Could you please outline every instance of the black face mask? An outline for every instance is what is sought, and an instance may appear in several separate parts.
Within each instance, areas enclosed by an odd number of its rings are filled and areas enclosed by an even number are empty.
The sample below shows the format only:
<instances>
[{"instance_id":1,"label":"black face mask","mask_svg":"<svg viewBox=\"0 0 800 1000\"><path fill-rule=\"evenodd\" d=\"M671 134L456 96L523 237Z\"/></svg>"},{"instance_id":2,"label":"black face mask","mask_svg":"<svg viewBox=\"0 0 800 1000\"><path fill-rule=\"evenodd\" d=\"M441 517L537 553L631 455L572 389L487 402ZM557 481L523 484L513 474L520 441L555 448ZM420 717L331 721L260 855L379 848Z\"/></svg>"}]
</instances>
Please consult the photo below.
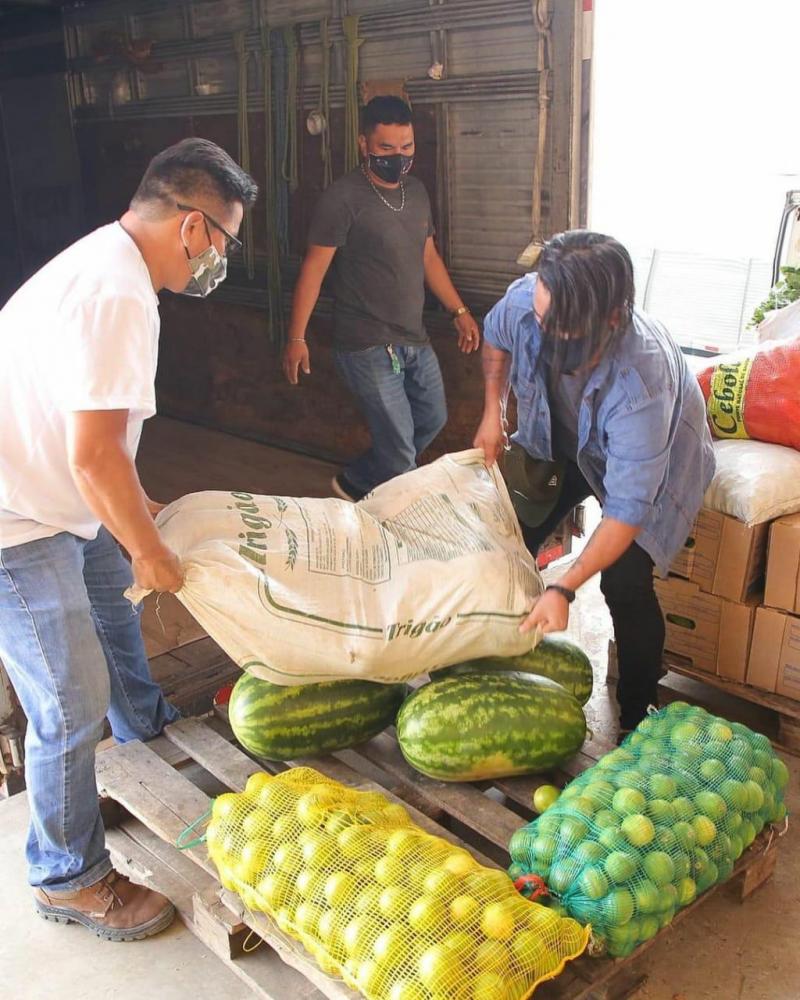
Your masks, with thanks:
<instances>
[{"instance_id":1,"label":"black face mask","mask_svg":"<svg viewBox=\"0 0 800 1000\"><path fill-rule=\"evenodd\" d=\"M556 362L560 371L567 373L574 372L586 363L584 338L558 338L542 334L541 359L549 366Z\"/></svg>"},{"instance_id":2,"label":"black face mask","mask_svg":"<svg viewBox=\"0 0 800 1000\"><path fill-rule=\"evenodd\" d=\"M402 177L410 171L415 157L401 154L393 154L385 156L381 156L370 153L368 162L369 168L376 176L387 183L398 183Z\"/></svg>"}]
</instances>

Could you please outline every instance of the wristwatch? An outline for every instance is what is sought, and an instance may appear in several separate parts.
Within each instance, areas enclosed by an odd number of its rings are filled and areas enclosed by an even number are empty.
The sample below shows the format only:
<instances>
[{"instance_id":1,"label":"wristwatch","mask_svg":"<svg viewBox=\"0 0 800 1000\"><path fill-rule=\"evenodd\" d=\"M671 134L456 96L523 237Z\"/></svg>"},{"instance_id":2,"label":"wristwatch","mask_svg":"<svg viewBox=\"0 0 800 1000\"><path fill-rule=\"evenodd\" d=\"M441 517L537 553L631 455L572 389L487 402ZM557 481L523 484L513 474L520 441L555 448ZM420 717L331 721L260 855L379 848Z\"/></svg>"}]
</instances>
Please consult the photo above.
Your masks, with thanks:
<instances>
[{"instance_id":1,"label":"wristwatch","mask_svg":"<svg viewBox=\"0 0 800 1000\"><path fill-rule=\"evenodd\" d=\"M575 591L563 586L556 584L550 584L545 587L545 591L555 591L562 595L570 605L575 599L576 595Z\"/></svg>"},{"instance_id":2,"label":"wristwatch","mask_svg":"<svg viewBox=\"0 0 800 1000\"><path fill-rule=\"evenodd\" d=\"M470 309L466 305L462 305L456 309L451 311L451 318L454 320L465 314L470 313Z\"/></svg>"}]
</instances>

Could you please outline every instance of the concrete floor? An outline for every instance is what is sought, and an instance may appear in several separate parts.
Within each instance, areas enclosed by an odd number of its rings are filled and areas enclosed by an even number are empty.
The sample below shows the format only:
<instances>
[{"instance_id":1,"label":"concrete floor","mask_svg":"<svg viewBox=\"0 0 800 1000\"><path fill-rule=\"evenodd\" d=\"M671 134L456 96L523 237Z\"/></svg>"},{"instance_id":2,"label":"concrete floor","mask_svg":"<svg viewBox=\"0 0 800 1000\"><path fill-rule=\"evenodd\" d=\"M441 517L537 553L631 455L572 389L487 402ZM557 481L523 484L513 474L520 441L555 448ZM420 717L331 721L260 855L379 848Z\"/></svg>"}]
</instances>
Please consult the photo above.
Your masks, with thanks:
<instances>
[{"instance_id":1,"label":"concrete floor","mask_svg":"<svg viewBox=\"0 0 800 1000\"><path fill-rule=\"evenodd\" d=\"M129 945L102 943L81 928L46 923L35 915L26 883L23 851L27 822L27 803L23 794L0 804L0 867L3 891L0 895L0 995L17 1000L137 1000L154 995L160 1000L190 1000L212 996L217 1000L244 1000L253 995L179 923L157 938ZM719 892L645 955L640 966L649 978L637 997L648 1000L796 1000L800 995L800 950L795 946L793 933L800 914L800 844L792 827L783 842L775 877L741 906L730 889ZM595 665L595 692L586 710L591 730L610 735L614 733L615 707L604 682L610 622L596 582L584 586L574 607L569 634L584 647ZM708 689L684 681L685 687L702 697L706 705L727 716L743 707ZM800 808L800 759L787 757L791 778L788 799L790 813ZM738 718L755 725L764 718L745 710Z\"/></svg>"}]
</instances>

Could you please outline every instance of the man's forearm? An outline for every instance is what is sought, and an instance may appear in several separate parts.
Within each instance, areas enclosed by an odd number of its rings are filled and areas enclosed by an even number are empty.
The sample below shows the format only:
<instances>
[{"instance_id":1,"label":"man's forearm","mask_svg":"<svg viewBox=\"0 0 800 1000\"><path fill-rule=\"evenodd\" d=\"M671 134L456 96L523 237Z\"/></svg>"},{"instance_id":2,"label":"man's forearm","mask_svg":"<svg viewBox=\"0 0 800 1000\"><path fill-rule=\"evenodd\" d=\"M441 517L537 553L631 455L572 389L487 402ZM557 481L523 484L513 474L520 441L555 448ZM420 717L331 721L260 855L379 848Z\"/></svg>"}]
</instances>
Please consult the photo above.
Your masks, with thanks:
<instances>
[{"instance_id":1,"label":"man's forearm","mask_svg":"<svg viewBox=\"0 0 800 1000\"><path fill-rule=\"evenodd\" d=\"M80 493L92 512L130 554L135 559L148 558L163 552L164 546L147 505L147 500L131 457L123 447L116 445L99 448L71 466L72 476Z\"/></svg>"},{"instance_id":2,"label":"man's forearm","mask_svg":"<svg viewBox=\"0 0 800 1000\"><path fill-rule=\"evenodd\" d=\"M305 338L307 326L320 294L322 281L316 274L301 269L293 296L292 309L288 333L288 338L299 339Z\"/></svg>"},{"instance_id":3,"label":"man's forearm","mask_svg":"<svg viewBox=\"0 0 800 1000\"><path fill-rule=\"evenodd\" d=\"M450 277L446 267L438 252L434 249L426 252L424 264L425 281L430 289L447 311L454 312L462 306L463 302Z\"/></svg>"},{"instance_id":4,"label":"man's forearm","mask_svg":"<svg viewBox=\"0 0 800 1000\"><path fill-rule=\"evenodd\" d=\"M562 577L557 581L559 585L575 590L596 574L613 565L630 546L639 534L641 529L605 516L589 538L583 551Z\"/></svg>"}]
</instances>

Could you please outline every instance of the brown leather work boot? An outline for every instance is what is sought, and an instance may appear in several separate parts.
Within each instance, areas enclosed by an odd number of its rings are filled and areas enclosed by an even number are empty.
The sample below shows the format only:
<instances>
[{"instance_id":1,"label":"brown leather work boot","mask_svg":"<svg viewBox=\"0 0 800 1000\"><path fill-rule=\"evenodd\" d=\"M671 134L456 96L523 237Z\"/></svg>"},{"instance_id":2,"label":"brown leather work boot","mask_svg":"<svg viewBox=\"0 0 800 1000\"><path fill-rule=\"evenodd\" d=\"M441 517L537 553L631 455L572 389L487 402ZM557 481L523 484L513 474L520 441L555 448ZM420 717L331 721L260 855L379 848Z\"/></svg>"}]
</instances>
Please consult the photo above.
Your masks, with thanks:
<instances>
[{"instance_id":1,"label":"brown leather work boot","mask_svg":"<svg viewBox=\"0 0 800 1000\"><path fill-rule=\"evenodd\" d=\"M171 924L176 913L171 902L163 895L145 887L131 882L128 878L115 871L111 872L93 885L77 891L60 892L37 886L34 891L36 909L43 918L61 923L79 923L91 930L99 937L111 941L126 941L139 940L156 934Z\"/></svg>"}]
</instances>

